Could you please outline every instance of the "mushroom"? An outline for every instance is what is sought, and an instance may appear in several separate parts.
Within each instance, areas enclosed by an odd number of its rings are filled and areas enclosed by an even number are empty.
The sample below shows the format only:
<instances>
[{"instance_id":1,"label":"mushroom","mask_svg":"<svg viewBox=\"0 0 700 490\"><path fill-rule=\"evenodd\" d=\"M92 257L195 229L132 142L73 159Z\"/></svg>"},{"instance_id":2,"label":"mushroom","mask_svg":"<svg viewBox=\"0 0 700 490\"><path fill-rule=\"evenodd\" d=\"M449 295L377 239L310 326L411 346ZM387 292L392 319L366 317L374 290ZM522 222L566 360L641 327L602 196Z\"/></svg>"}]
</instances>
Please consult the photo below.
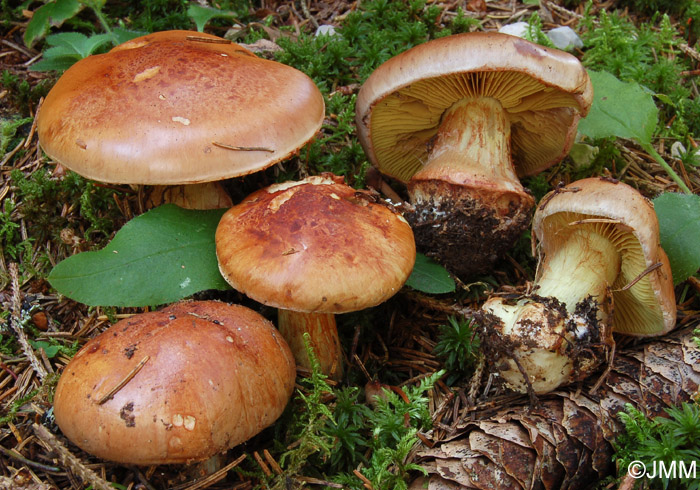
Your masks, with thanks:
<instances>
[{"instance_id":1,"label":"mushroom","mask_svg":"<svg viewBox=\"0 0 700 490\"><path fill-rule=\"evenodd\" d=\"M289 66L260 58L241 46L213 35L187 31L163 31L137 38L117 46L105 54L91 56L76 63L63 74L48 94L39 111L37 126L40 143L50 157L84 177L107 183L159 185L201 184L249 174L268 167L289 157L314 136L322 124L325 110L322 94L307 75ZM224 190L211 190L210 185L202 190L207 197L191 196L197 192L189 188L177 190L171 194L188 196L183 200L175 200L176 204L204 201L206 207L230 207L233 203ZM156 205L163 194L162 189L154 199Z\"/></svg>"},{"instance_id":2,"label":"mushroom","mask_svg":"<svg viewBox=\"0 0 700 490\"><path fill-rule=\"evenodd\" d=\"M376 196L366 191L358 191L344 184L343 178L328 173L299 181L275 184L254 193L224 214L216 230L216 248L220 271L230 285L258 302L278 308L278 328L289 344L297 362L301 367L311 368L304 344L304 332L309 334L312 347L324 373L338 380L343 372L342 354L334 315L363 309L380 304L398 292L411 273L415 260L415 244L410 226L390 205L376 201Z\"/></svg>"},{"instance_id":3,"label":"mushroom","mask_svg":"<svg viewBox=\"0 0 700 490\"><path fill-rule=\"evenodd\" d=\"M458 276L465 278L490 271L496 259L509 249L529 224L534 200L517 178L535 174L561 160L573 145L579 119L587 114L592 101L592 85L584 68L574 56L555 49L549 49L508 34L475 32L436 39L415 47L387 61L374 71L361 88L356 102L356 120L359 139L371 163L383 173L407 184L410 200L416 210L405 215L414 229L418 250L436 259Z\"/></svg>"},{"instance_id":4,"label":"mushroom","mask_svg":"<svg viewBox=\"0 0 700 490\"><path fill-rule=\"evenodd\" d=\"M538 267L531 293L513 297L493 296L484 303L478 316L484 346L500 375L513 390L546 393L564 384L584 379L605 361L613 346L612 332L636 336L658 336L670 331L675 326L676 308L670 263L659 243L659 226L652 204L634 189L626 184L601 178L588 178L556 189L543 198L534 215L533 232L538 242Z\"/></svg>"},{"instance_id":5,"label":"mushroom","mask_svg":"<svg viewBox=\"0 0 700 490\"><path fill-rule=\"evenodd\" d=\"M118 462L141 465L193 462L206 459L252 437L274 422L281 414L292 394L296 373L293 358L288 346L271 323L259 314L245 307L213 301L192 301L174 304L159 311L140 314L120 321L87 343L66 366L55 390L54 407L56 421L63 434L85 451L101 458Z\"/></svg>"}]
</instances>

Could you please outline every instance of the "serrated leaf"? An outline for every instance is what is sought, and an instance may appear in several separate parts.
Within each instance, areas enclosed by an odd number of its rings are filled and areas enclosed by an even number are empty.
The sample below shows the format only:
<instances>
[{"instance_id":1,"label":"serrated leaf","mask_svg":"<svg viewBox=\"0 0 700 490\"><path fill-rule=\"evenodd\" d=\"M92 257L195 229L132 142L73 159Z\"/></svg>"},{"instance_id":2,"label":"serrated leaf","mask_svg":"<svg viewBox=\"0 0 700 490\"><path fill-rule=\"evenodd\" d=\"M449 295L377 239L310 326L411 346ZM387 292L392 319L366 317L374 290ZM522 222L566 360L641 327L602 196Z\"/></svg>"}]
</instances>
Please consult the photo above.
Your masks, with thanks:
<instances>
[{"instance_id":1,"label":"serrated leaf","mask_svg":"<svg viewBox=\"0 0 700 490\"><path fill-rule=\"evenodd\" d=\"M48 277L50 284L60 293L70 298L91 306L148 306L173 302L203 290L214 289L224 290L230 288L219 273L215 249L215 231L224 210L202 211L186 210L171 204L165 204L133 219L124 226L104 250L77 254L57 264Z\"/></svg>"},{"instance_id":2,"label":"serrated leaf","mask_svg":"<svg viewBox=\"0 0 700 490\"><path fill-rule=\"evenodd\" d=\"M39 72L44 71L65 71L78 61L80 58L75 55L68 56L64 56L47 58L38 61L30 66L30 70Z\"/></svg>"},{"instance_id":3,"label":"serrated leaf","mask_svg":"<svg viewBox=\"0 0 700 490\"><path fill-rule=\"evenodd\" d=\"M112 34L114 35L114 41L115 45L117 45L148 34L148 31L137 31L131 30L121 27L117 27L112 30Z\"/></svg>"},{"instance_id":4,"label":"serrated leaf","mask_svg":"<svg viewBox=\"0 0 700 490\"><path fill-rule=\"evenodd\" d=\"M668 256L671 265L674 283L678 284L697 272L700 267L700 196L691 194L665 193L654 199L654 207L659 221L661 246Z\"/></svg>"},{"instance_id":5,"label":"serrated leaf","mask_svg":"<svg viewBox=\"0 0 700 490\"><path fill-rule=\"evenodd\" d=\"M647 92L639 85L634 82L626 83L618 80L612 73L589 71L594 90L594 99L589 114L579 122L578 131L591 138L599 138L616 137L636 140L640 143L650 144L658 119L658 111L651 94Z\"/></svg>"},{"instance_id":6,"label":"serrated leaf","mask_svg":"<svg viewBox=\"0 0 700 490\"><path fill-rule=\"evenodd\" d=\"M233 12L225 11L210 7L206 7L193 3L188 7L187 14L195 23L198 32L203 32L205 25L212 19L218 17L236 18L236 14Z\"/></svg>"},{"instance_id":7,"label":"serrated leaf","mask_svg":"<svg viewBox=\"0 0 700 490\"><path fill-rule=\"evenodd\" d=\"M75 16L84 6L77 0L56 0L48 2L33 12L32 18L27 25L24 36L24 41L26 46L30 47L39 39L45 36L51 26L57 27L63 24L67 20Z\"/></svg>"},{"instance_id":8,"label":"serrated leaf","mask_svg":"<svg viewBox=\"0 0 700 490\"><path fill-rule=\"evenodd\" d=\"M98 34L88 37L81 33L73 32L65 32L47 36L46 41L51 47L45 50L42 59L30 67L33 71L49 71L53 70L60 71L65 70L81 59L90 56L103 45L114 42L115 37L112 33L104 34Z\"/></svg>"},{"instance_id":9,"label":"serrated leaf","mask_svg":"<svg viewBox=\"0 0 700 490\"><path fill-rule=\"evenodd\" d=\"M98 49L104 45L108 44L113 42L114 38L113 34L109 33L107 34L99 34L90 36L80 47L81 49L80 54L82 58L88 57L94 53Z\"/></svg>"},{"instance_id":10,"label":"serrated leaf","mask_svg":"<svg viewBox=\"0 0 700 490\"><path fill-rule=\"evenodd\" d=\"M454 281L445 268L436 262L422 254L417 253L414 268L406 283L409 287L422 292L430 294L440 294L454 292L456 287Z\"/></svg>"}]
</instances>

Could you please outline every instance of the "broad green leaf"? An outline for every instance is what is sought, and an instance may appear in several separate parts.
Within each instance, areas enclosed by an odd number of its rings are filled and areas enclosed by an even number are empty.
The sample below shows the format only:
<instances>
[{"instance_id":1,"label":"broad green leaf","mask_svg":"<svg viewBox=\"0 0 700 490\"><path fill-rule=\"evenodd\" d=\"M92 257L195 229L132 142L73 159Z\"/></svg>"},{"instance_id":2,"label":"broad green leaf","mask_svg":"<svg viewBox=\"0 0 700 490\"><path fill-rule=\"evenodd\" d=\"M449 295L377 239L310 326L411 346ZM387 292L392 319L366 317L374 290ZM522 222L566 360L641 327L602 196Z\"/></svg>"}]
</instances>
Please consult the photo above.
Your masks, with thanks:
<instances>
[{"instance_id":1,"label":"broad green leaf","mask_svg":"<svg viewBox=\"0 0 700 490\"><path fill-rule=\"evenodd\" d=\"M79 0L54 0L48 2L34 11L31 19L27 25L24 36L24 41L26 46L30 47L39 39L46 35L50 27L58 27L64 22L77 14L84 7Z\"/></svg>"},{"instance_id":2,"label":"broad green leaf","mask_svg":"<svg viewBox=\"0 0 700 490\"><path fill-rule=\"evenodd\" d=\"M416 261L412 273L405 284L419 291L431 294L438 294L455 292L455 283L446 270L439 264L422 254L418 253L416 257Z\"/></svg>"},{"instance_id":3,"label":"broad green leaf","mask_svg":"<svg viewBox=\"0 0 700 490\"><path fill-rule=\"evenodd\" d=\"M661 244L669 259L675 284L678 284L697 272L700 267L700 196L688 194L665 193L654 199L654 206L659 222Z\"/></svg>"},{"instance_id":4,"label":"broad green leaf","mask_svg":"<svg viewBox=\"0 0 700 490\"><path fill-rule=\"evenodd\" d=\"M103 250L77 254L57 264L48 277L50 284L60 293L70 298L91 306L147 306L173 302L206 289L230 289L228 285L220 275L215 252L215 231L224 210L204 211L186 210L171 204L165 204L133 219L124 226Z\"/></svg>"},{"instance_id":5,"label":"broad green leaf","mask_svg":"<svg viewBox=\"0 0 700 490\"><path fill-rule=\"evenodd\" d=\"M652 145L652 139L658 120L658 110L653 99L653 94L634 82L624 83L611 74L606 72L589 71L594 90L594 99L589 114L578 125L578 131L592 139L614 137L636 140L648 154L652 156L682 190L691 195L691 192L687 185L659 154Z\"/></svg>"},{"instance_id":6,"label":"broad green leaf","mask_svg":"<svg viewBox=\"0 0 700 490\"><path fill-rule=\"evenodd\" d=\"M202 6L192 2L188 8L187 15L195 22L198 32L203 32L204 28L209 21L214 18L219 17L236 18L236 14L233 12L220 10L215 8Z\"/></svg>"},{"instance_id":7,"label":"broad green leaf","mask_svg":"<svg viewBox=\"0 0 700 490\"><path fill-rule=\"evenodd\" d=\"M579 122L578 131L592 138L599 138L616 137L636 140L640 143L650 144L658 119L658 110L651 95L634 82L626 83L618 80L612 73L589 71L594 90L594 99L588 115Z\"/></svg>"}]
</instances>

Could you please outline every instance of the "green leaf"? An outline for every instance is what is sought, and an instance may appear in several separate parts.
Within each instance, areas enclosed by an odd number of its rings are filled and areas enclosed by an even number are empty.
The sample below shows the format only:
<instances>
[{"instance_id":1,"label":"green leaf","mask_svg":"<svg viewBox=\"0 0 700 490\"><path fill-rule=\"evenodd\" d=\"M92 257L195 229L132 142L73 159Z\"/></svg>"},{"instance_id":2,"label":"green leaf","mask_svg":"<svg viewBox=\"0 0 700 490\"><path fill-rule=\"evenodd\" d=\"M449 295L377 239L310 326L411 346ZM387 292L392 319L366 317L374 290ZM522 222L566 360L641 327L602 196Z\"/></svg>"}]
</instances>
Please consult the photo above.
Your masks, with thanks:
<instances>
[{"instance_id":1,"label":"green leaf","mask_svg":"<svg viewBox=\"0 0 700 490\"><path fill-rule=\"evenodd\" d=\"M123 27L116 27L111 31L114 37L113 41L115 45L117 45L148 34L148 31L136 31L127 29Z\"/></svg>"},{"instance_id":2,"label":"green leaf","mask_svg":"<svg viewBox=\"0 0 700 490\"><path fill-rule=\"evenodd\" d=\"M416 261L412 273L405 284L415 289L424 293L435 294L449 293L455 291L455 283L447 271L439 264L419 252L416 256Z\"/></svg>"},{"instance_id":3,"label":"green leaf","mask_svg":"<svg viewBox=\"0 0 700 490\"><path fill-rule=\"evenodd\" d=\"M68 68L76 62L91 55L102 46L114 42L115 37L112 33L104 34L98 34L88 37L81 33L75 32L66 32L54 34L47 36L46 41L51 47L45 50L43 54L43 59L31 66L32 70L37 71L64 70Z\"/></svg>"},{"instance_id":4,"label":"green leaf","mask_svg":"<svg viewBox=\"0 0 700 490\"><path fill-rule=\"evenodd\" d=\"M46 35L50 27L57 27L63 24L67 20L75 16L84 6L77 0L55 0L48 2L33 12L32 18L27 25L24 36L24 41L26 46L30 47L39 39Z\"/></svg>"},{"instance_id":5,"label":"green leaf","mask_svg":"<svg viewBox=\"0 0 700 490\"><path fill-rule=\"evenodd\" d=\"M228 11L225 11L210 7L206 7L193 3L188 7L187 14L195 23L199 32L203 32L205 25L212 19L218 17L236 18L236 13Z\"/></svg>"},{"instance_id":6,"label":"green leaf","mask_svg":"<svg viewBox=\"0 0 700 490\"><path fill-rule=\"evenodd\" d=\"M53 345L48 342L44 341L35 341L29 340L30 345L35 349L39 349L43 348L47 358L50 359L57 355L61 348L59 345Z\"/></svg>"},{"instance_id":7,"label":"green leaf","mask_svg":"<svg viewBox=\"0 0 700 490\"><path fill-rule=\"evenodd\" d=\"M700 196L688 194L664 193L654 199L654 207L659 221L661 246L669 257L674 283L678 284L697 272L700 267L700 216Z\"/></svg>"},{"instance_id":8,"label":"green leaf","mask_svg":"<svg viewBox=\"0 0 700 490\"><path fill-rule=\"evenodd\" d=\"M77 301L93 306L148 306L173 302L206 289L230 289L228 285L220 275L215 250L215 231L224 210L202 211L186 210L171 204L165 204L133 219L123 227L103 250L77 254L57 264L48 277L50 284L60 293Z\"/></svg>"},{"instance_id":9,"label":"green leaf","mask_svg":"<svg viewBox=\"0 0 700 490\"><path fill-rule=\"evenodd\" d=\"M49 71L56 71L60 72L68 69L80 59L77 55L72 54L67 56L61 56L46 58L42 59L31 65L30 70L40 72Z\"/></svg>"},{"instance_id":10,"label":"green leaf","mask_svg":"<svg viewBox=\"0 0 700 490\"><path fill-rule=\"evenodd\" d=\"M9 144L15 136L18 129L22 126L32 121L32 117L22 118L15 117L11 119L0 118L0 160L4 157Z\"/></svg>"},{"instance_id":11,"label":"green leaf","mask_svg":"<svg viewBox=\"0 0 700 490\"><path fill-rule=\"evenodd\" d=\"M654 207L659 220L661 239L661 244L669 257L673 270L674 282L679 283L686 279L700 268L700 244L697 239L700 235L700 196L674 193L665 193L654 199Z\"/></svg>"},{"instance_id":12,"label":"green leaf","mask_svg":"<svg viewBox=\"0 0 700 490\"><path fill-rule=\"evenodd\" d=\"M658 119L658 111L651 94L643 90L641 86L633 82L627 83L620 81L612 73L589 71L594 90L594 99L589 114L579 122L578 131L591 138L601 138L616 137L636 140L640 143L650 144Z\"/></svg>"},{"instance_id":13,"label":"green leaf","mask_svg":"<svg viewBox=\"0 0 700 490\"><path fill-rule=\"evenodd\" d=\"M658 153L652 145L652 139L658 120L658 110L653 99L653 94L634 82L624 83L611 74L606 72L589 71L594 90L594 99L589 114L579 122L578 127L579 132L591 138L602 138L615 137L636 140L646 152L654 158L684 192L691 194L690 190L685 183L678 175Z\"/></svg>"}]
</instances>

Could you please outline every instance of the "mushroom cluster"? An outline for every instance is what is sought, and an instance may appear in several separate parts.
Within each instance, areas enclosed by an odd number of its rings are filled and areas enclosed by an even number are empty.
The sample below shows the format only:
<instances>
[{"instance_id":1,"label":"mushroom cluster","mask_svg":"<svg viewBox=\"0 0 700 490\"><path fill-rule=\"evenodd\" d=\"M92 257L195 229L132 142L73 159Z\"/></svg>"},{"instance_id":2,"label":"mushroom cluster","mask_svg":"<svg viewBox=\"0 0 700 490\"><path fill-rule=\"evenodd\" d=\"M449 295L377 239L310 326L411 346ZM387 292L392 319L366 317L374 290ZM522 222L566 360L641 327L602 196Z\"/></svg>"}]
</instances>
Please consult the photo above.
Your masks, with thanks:
<instances>
[{"instance_id":1,"label":"mushroom cluster","mask_svg":"<svg viewBox=\"0 0 700 490\"><path fill-rule=\"evenodd\" d=\"M276 184L256 192L226 212L219 223L216 234L216 247L220 270L224 278L236 289L258 302L278 308L278 327L290 346L299 366L311 368L304 344L304 333L310 334L311 345L324 373L338 380L343 371L343 359L334 315L363 309L380 304L398 292L411 273L415 260L415 245L411 227L391 206L377 200L377 196L365 191L359 191L345 184L343 178L329 173L297 181Z\"/></svg>"},{"instance_id":2,"label":"mushroom cluster","mask_svg":"<svg viewBox=\"0 0 700 490\"><path fill-rule=\"evenodd\" d=\"M356 120L359 138L371 162L383 173L407 184L410 200L416 210L405 215L414 229L418 250L436 259L463 279L490 271L496 259L509 249L530 223L534 199L517 178L535 174L561 160L573 145L579 119L586 115L592 102L592 85L586 71L576 57L565 52L547 48L507 34L474 32L437 39L415 47L387 61L374 71L361 88L356 105Z\"/></svg>"},{"instance_id":3,"label":"mushroom cluster","mask_svg":"<svg viewBox=\"0 0 700 490\"><path fill-rule=\"evenodd\" d=\"M676 307L669 260L659 243L658 222L651 203L633 188L623 183L600 178L590 178L575 182L553 191L542 199L533 217L533 233L538 243L539 262L531 293L515 297L493 296L485 302L479 315L485 351L494 361L495 369L511 388L517 391L549 392L564 384L584 379L605 361L613 346L612 332L638 336L662 335L675 327Z\"/></svg>"},{"instance_id":4,"label":"mushroom cluster","mask_svg":"<svg viewBox=\"0 0 700 490\"><path fill-rule=\"evenodd\" d=\"M152 201L157 204L164 200L192 208L229 208L233 203L227 193L211 183L261 170L289 157L314 136L320 127L325 114L324 99L310 77L289 66L261 58L239 45L213 35L187 31L165 31L146 35L118 45L106 54L90 56L76 63L61 76L47 96L39 111L37 129L41 146L51 158L81 175L102 182L122 184L184 185L175 190L156 188Z\"/></svg>"},{"instance_id":5,"label":"mushroom cluster","mask_svg":"<svg viewBox=\"0 0 700 490\"><path fill-rule=\"evenodd\" d=\"M179 302L159 311L141 314L120 321L87 343L66 366L57 386L54 401L54 414L61 431L77 445L89 453L108 460L139 465L193 462L206 459L252 437L277 420L291 397L296 375L294 360L288 346L271 323L259 314L245 307L212 301Z\"/></svg>"},{"instance_id":6,"label":"mushroom cluster","mask_svg":"<svg viewBox=\"0 0 700 490\"><path fill-rule=\"evenodd\" d=\"M191 209L230 208L234 203L218 181L255 172L289 157L316 135L325 115L324 97L308 76L290 66L260 58L241 46L213 35L187 31L166 31L147 35L121 44L105 54L86 57L64 73L47 96L36 120L41 146L52 159L88 178L110 183L151 185L150 205L171 202ZM67 366L56 389L55 406L56 420L65 435L83 449L102 458L125 463L152 464L186 462L205 459L247 439L277 420L292 394L296 371L294 360L285 341L264 317L243 307L214 302L185 302L120 322L87 344Z\"/></svg>"}]
</instances>

